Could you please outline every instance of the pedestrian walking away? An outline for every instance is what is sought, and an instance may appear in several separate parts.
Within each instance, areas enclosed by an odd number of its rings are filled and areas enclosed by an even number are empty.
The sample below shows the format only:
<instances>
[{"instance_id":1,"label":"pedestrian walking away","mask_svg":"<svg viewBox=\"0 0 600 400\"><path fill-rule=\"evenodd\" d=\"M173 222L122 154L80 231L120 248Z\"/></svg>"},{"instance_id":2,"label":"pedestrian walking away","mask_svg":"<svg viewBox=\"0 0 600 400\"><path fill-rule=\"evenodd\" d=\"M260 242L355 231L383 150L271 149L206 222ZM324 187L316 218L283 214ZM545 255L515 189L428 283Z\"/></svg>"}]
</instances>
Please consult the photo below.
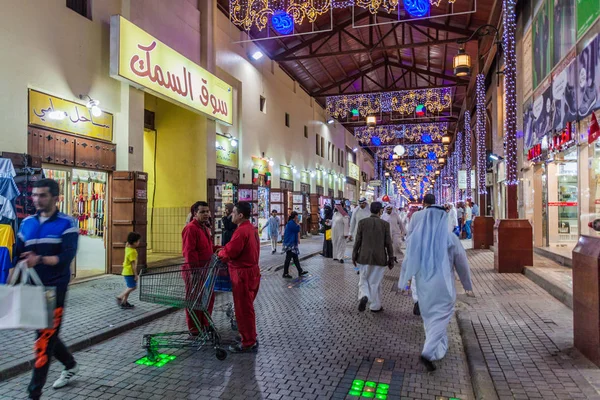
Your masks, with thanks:
<instances>
[{"instance_id":1,"label":"pedestrian walking away","mask_svg":"<svg viewBox=\"0 0 600 400\"><path fill-rule=\"evenodd\" d=\"M323 216L321 220L321 229L324 236L322 256L328 258L333 258L333 252L332 239L331 235L332 233L331 228L333 216L333 211L332 207L328 204L326 204L323 209Z\"/></svg>"},{"instance_id":2,"label":"pedestrian walking away","mask_svg":"<svg viewBox=\"0 0 600 400\"><path fill-rule=\"evenodd\" d=\"M277 210L273 209L271 213L271 217L267 221L267 223L263 226L261 230L261 234L266 227L267 231L268 237L270 239L272 254L275 254L277 251L277 244L279 236L281 221L277 214L278 214Z\"/></svg>"},{"instance_id":3,"label":"pedestrian walking away","mask_svg":"<svg viewBox=\"0 0 600 400\"><path fill-rule=\"evenodd\" d=\"M359 286L359 304L358 309L363 312L366 308L366 304L370 302L369 308L373 312L378 312L383 311L381 300L381 286L386 266L391 269L394 267L394 255L389 223L380 218L383 205L379 202L373 202L370 206L370 210L371 214L369 218L364 219L359 222L353 252L352 258L354 265L359 267L360 271Z\"/></svg>"},{"instance_id":4,"label":"pedestrian walking away","mask_svg":"<svg viewBox=\"0 0 600 400\"><path fill-rule=\"evenodd\" d=\"M470 205L468 200L465 204L465 208L464 217L465 221L464 223L466 235L466 239L472 239L472 233L471 229L472 219L472 209Z\"/></svg>"},{"instance_id":5,"label":"pedestrian walking away","mask_svg":"<svg viewBox=\"0 0 600 400\"><path fill-rule=\"evenodd\" d=\"M260 241L257 230L250 222L251 212L251 205L247 202L238 202L232 213L232 220L238 226L230 242L225 246L217 251L217 255L222 261L227 263L232 286L232 292L237 323L240 336L240 342L229 347L230 351L235 353L252 352L256 351L258 347L254 301L259 290L260 278L259 258L260 254Z\"/></svg>"},{"instance_id":6,"label":"pedestrian walking away","mask_svg":"<svg viewBox=\"0 0 600 400\"><path fill-rule=\"evenodd\" d=\"M77 251L79 228L76 220L58 211L56 205L59 194L59 184L51 179L41 179L33 184L32 195L33 203L36 209L36 214L24 219L19 229L14 256L15 265L20 260L24 260L29 268L34 268L44 286L56 288L56 303L54 311L53 328L36 331L35 354L32 376L28 389L29 399L40 399L46 380L52 357L54 357L64 365L60 378L54 382L53 388L57 389L68 385L79 371L76 361L59 337L60 329L63 321L66 296L71 274L70 265Z\"/></svg>"},{"instance_id":7,"label":"pedestrian walking away","mask_svg":"<svg viewBox=\"0 0 600 400\"><path fill-rule=\"evenodd\" d=\"M456 292L454 282L454 269L456 269L461 282L468 295L472 295L472 285L466 253L457 237L449 232L446 211L442 206L430 205L422 211L422 219L409 236L406 255L402 264L402 269L398 286L401 290L413 276L415 276L418 290L418 303L425 330L425 341L421 355L421 361L430 372L436 369L433 361L442 359L446 354L448 347L447 325L454 314L454 309L456 298ZM427 200L435 202L435 198Z\"/></svg>"},{"instance_id":8,"label":"pedestrian walking away","mask_svg":"<svg viewBox=\"0 0 600 400\"><path fill-rule=\"evenodd\" d=\"M139 274L137 267L138 254L137 250L141 237L140 233L134 232L130 232L127 237L123 266L122 275L124 277L126 288L120 295L116 297L117 305L124 309L131 309L135 307L127 301L129 296L137 287L137 283Z\"/></svg>"},{"instance_id":9,"label":"pedestrian walking away","mask_svg":"<svg viewBox=\"0 0 600 400\"><path fill-rule=\"evenodd\" d=\"M345 255L346 242L349 232L349 215L341 205L336 205L333 216L332 223L332 235L333 257L334 261L338 261L343 264Z\"/></svg>"},{"instance_id":10,"label":"pedestrian walking away","mask_svg":"<svg viewBox=\"0 0 600 400\"><path fill-rule=\"evenodd\" d=\"M291 260L293 259L295 265L299 276L303 276L309 273L302 270L298 256L299 255L300 229L298 213L294 211L291 213L285 228L283 240L283 250L286 254L286 258L284 264L283 278L293 278L289 273L289 265Z\"/></svg>"},{"instance_id":11,"label":"pedestrian walking away","mask_svg":"<svg viewBox=\"0 0 600 400\"><path fill-rule=\"evenodd\" d=\"M394 248L394 260L397 264L398 260L398 256L402 255L401 247L403 238L406 234L406 230L401 218L395 210L393 205L389 204L386 207L386 209L381 218L385 221L389 223L390 227L390 231Z\"/></svg>"},{"instance_id":12,"label":"pedestrian walking away","mask_svg":"<svg viewBox=\"0 0 600 400\"><path fill-rule=\"evenodd\" d=\"M231 239L233 233L237 227L237 225L233 223L231 214L233 210L234 206L232 203L226 203L224 210L224 215L221 220L222 222L222 246L226 245Z\"/></svg>"},{"instance_id":13,"label":"pedestrian walking away","mask_svg":"<svg viewBox=\"0 0 600 400\"><path fill-rule=\"evenodd\" d=\"M199 269L206 267L215 251L218 247L214 246L210 229L208 225L210 214L209 204L203 201L198 201L191 206L190 211L193 216L191 220L182 231L182 251L185 262L182 268L182 275L185 283L186 291L186 295L192 298L197 297L196 290L198 290L197 284L200 274ZM199 310L189 311L186 308L186 321L189 332L193 336L199 335L198 326L208 329L210 325L203 312ZM212 294L207 311L211 316L214 303L214 294Z\"/></svg>"}]
</instances>

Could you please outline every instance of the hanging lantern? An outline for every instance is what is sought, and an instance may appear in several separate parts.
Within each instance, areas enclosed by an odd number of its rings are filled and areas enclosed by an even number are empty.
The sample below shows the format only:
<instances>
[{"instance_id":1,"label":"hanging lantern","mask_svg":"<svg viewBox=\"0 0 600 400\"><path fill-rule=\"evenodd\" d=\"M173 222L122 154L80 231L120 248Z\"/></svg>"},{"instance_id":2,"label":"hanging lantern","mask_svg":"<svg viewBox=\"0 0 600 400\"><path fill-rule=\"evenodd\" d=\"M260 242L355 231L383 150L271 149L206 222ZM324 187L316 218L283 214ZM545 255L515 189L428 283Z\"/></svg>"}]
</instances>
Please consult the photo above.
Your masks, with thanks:
<instances>
[{"instance_id":1,"label":"hanging lantern","mask_svg":"<svg viewBox=\"0 0 600 400\"><path fill-rule=\"evenodd\" d=\"M368 117L367 115L366 122L368 127L375 127L376 125L376 116L374 115L369 115Z\"/></svg>"},{"instance_id":2,"label":"hanging lantern","mask_svg":"<svg viewBox=\"0 0 600 400\"><path fill-rule=\"evenodd\" d=\"M459 50L457 55L454 56L453 62L454 72L456 77L469 76L471 73L471 60L470 56L466 53L463 45Z\"/></svg>"}]
</instances>

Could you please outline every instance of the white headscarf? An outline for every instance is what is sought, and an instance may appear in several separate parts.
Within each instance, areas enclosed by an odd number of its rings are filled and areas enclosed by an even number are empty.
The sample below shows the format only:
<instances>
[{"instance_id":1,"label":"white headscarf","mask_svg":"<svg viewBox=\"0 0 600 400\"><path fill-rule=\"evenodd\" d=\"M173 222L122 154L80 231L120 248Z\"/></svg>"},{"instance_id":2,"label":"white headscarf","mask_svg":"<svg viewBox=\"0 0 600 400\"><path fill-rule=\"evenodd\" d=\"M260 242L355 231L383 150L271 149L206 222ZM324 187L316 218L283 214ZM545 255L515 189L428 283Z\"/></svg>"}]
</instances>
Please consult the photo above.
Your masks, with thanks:
<instances>
[{"instance_id":1,"label":"white headscarf","mask_svg":"<svg viewBox=\"0 0 600 400\"><path fill-rule=\"evenodd\" d=\"M448 222L448 215L443 207L433 205L421 211L422 216L412 230L408 238L406 255L402 264L402 271L399 283L399 287L404 288L409 280L418 274L421 280L428 281L441 268L447 267L449 263L448 252L449 237Z\"/></svg>"}]
</instances>

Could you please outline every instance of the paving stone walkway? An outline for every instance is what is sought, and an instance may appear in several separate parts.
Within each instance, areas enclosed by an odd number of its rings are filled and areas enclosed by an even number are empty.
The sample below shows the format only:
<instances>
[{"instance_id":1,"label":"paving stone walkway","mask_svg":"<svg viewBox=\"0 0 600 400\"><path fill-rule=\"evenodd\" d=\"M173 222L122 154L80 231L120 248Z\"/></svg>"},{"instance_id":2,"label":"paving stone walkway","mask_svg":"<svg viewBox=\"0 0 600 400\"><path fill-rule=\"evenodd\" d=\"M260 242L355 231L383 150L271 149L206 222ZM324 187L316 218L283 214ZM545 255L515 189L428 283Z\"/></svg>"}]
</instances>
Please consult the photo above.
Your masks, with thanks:
<instances>
[{"instance_id":1,"label":"paving stone walkway","mask_svg":"<svg viewBox=\"0 0 600 400\"><path fill-rule=\"evenodd\" d=\"M98 398L116 400L133 398L162 400L175 399L358 399L349 395L355 380L373 382L388 393L387 399L436 399L440 396L474 400L457 322L453 319L449 327L450 350L446 358L438 364L438 371L428 374L418 361L424 338L421 318L412 315L412 299L396 290L399 268L386 272L383 284L383 313L357 312L357 287L358 278L351 263L342 264L317 256L300 263L310 274L307 279L283 280L278 273L264 274L256 303L260 347L257 354L229 355L225 361L217 361L212 348L198 351L169 349L162 352L178 356L175 360L161 368L139 365L133 363L146 354L140 345L142 334L184 328L184 314L177 312L77 353L76 357L82 368L81 377L69 387L57 391L46 389L47 398L74 399ZM22 398L29 377L27 373L0 384L0 399ZM234 337L224 313L215 310L217 325L228 339ZM52 382L60 374L61 365L53 362L48 383ZM229 293L217 297L216 310L220 310L230 298Z\"/></svg>"},{"instance_id":2,"label":"paving stone walkway","mask_svg":"<svg viewBox=\"0 0 600 400\"><path fill-rule=\"evenodd\" d=\"M71 285L69 290L64 322L61 329L61 337L66 344L76 349L84 348L103 338L107 338L138 325L165 315L171 311L163 306L139 302L138 291L134 291L130 297L130 302L136 305L135 309L123 310L117 307L115 303L115 298L125 287L121 276L108 275L102 277ZM0 381L18 371L30 368L30 364L33 359L33 343L34 333L27 331L0 331ZM261 248L261 268L267 275L283 264L285 256L278 253L272 256L269 245ZM301 244L301 256L306 256L314 254L322 248L322 236L303 240Z\"/></svg>"},{"instance_id":3,"label":"paving stone walkway","mask_svg":"<svg viewBox=\"0 0 600 400\"><path fill-rule=\"evenodd\" d=\"M461 319L466 318L473 326L488 369L500 399L600 399L600 370L573 348L572 311L522 274L497 274L493 268L493 252L485 250L468 250L476 298L461 298L457 308Z\"/></svg>"}]
</instances>

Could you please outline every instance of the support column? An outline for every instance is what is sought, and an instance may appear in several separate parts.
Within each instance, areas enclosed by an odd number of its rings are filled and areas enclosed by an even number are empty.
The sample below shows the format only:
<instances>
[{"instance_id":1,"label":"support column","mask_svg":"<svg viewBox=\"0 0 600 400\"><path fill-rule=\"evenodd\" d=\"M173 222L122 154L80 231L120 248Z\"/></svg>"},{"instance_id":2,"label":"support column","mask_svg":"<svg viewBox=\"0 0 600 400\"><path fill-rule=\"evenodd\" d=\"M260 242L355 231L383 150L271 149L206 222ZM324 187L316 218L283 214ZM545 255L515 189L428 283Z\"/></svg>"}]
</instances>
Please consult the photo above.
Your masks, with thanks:
<instances>
[{"instance_id":1,"label":"support column","mask_svg":"<svg viewBox=\"0 0 600 400\"><path fill-rule=\"evenodd\" d=\"M595 364L600 366L600 238L582 235L572 253L573 261L573 315L574 345L581 353Z\"/></svg>"},{"instance_id":2,"label":"support column","mask_svg":"<svg viewBox=\"0 0 600 400\"><path fill-rule=\"evenodd\" d=\"M529 221L518 219L517 194L518 177L517 168L517 146L516 133L517 129L516 78L516 4L517 0L503 0L503 49L505 65L504 73L505 91L505 106L506 114L504 124L506 171L507 183L506 200L508 219L497 221L494 230L494 267L498 273L522 273L525 266L533 265L533 230Z\"/></svg>"}]
</instances>

